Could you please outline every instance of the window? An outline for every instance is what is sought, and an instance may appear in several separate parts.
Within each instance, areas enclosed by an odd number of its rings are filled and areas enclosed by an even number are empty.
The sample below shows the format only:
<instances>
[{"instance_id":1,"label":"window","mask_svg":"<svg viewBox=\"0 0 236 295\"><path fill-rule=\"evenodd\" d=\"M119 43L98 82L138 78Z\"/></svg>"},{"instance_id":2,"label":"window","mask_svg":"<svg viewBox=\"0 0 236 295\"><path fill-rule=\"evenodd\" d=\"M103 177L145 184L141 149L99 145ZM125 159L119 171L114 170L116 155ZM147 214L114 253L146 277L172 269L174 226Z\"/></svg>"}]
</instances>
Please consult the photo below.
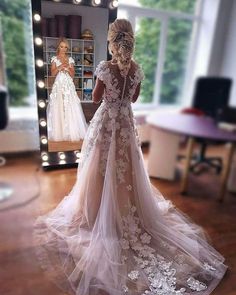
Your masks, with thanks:
<instances>
[{"instance_id":1,"label":"window","mask_svg":"<svg viewBox=\"0 0 236 295\"><path fill-rule=\"evenodd\" d=\"M198 24L198 18L195 14L200 0L172 0L168 1L164 0L119 0L118 18L126 17L131 21L136 35L136 41L135 60L142 65L146 78L143 83L139 102L141 107L151 105L181 105L184 95L184 91L191 62L191 47L194 41L194 29L196 24Z\"/></svg>"},{"instance_id":2,"label":"window","mask_svg":"<svg viewBox=\"0 0 236 295\"><path fill-rule=\"evenodd\" d=\"M4 57L4 68L9 95L11 107L15 107L32 106L36 104L35 93L33 52L32 41L31 12L30 5L30 0L16 0L12 1L8 0L1 0L0 7L0 16L1 30L0 34L2 39L2 43L1 50L4 52L0 52Z\"/></svg>"}]
</instances>

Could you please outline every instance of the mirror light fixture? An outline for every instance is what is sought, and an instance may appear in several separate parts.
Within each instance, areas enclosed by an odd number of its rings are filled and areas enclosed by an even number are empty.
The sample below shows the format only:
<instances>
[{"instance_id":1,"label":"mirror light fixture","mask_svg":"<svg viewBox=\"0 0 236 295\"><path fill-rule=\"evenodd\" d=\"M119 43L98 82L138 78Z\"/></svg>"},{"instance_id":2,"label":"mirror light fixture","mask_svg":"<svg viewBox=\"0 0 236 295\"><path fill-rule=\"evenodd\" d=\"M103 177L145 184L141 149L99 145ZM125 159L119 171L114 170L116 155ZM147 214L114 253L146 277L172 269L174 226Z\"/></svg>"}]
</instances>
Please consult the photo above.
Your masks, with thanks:
<instances>
[{"instance_id":1,"label":"mirror light fixture","mask_svg":"<svg viewBox=\"0 0 236 295\"><path fill-rule=\"evenodd\" d=\"M46 107L46 104L44 100L39 100L38 104L41 109L42 107L42 109Z\"/></svg>"},{"instance_id":2,"label":"mirror light fixture","mask_svg":"<svg viewBox=\"0 0 236 295\"><path fill-rule=\"evenodd\" d=\"M46 127L47 124L45 119L41 119L40 121L40 125L43 127Z\"/></svg>"},{"instance_id":3,"label":"mirror light fixture","mask_svg":"<svg viewBox=\"0 0 236 295\"><path fill-rule=\"evenodd\" d=\"M48 144L50 141L48 140L47 123L47 114L46 110L48 101L46 94L47 93L46 89L47 85L44 79L44 73L43 69L44 65L43 46L43 39L41 29L41 23L42 19L41 10L41 1L31 0L33 33L34 50L35 62L36 84L38 110L39 123L40 145L41 152L40 157L42 162L42 166L44 170L49 170L57 166L76 167L79 165L82 160L82 155L80 150L72 151L50 151ZM93 8L100 7L107 8L109 9L108 18L108 24L112 23L116 18L117 14L116 8L118 4L118 1L110 0L105 1L99 0L49 0L52 1L62 3L73 3L79 5L93 7Z\"/></svg>"},{"instance_id":4,"label":"mirror light fixture","mask_svg":"<svg viewBox=\"0 0 236 295\"><path fill-rule=\"evenodd\" d=\"M37 12L36 15L35 13L33 17L34 21L39 22L41 21L41 17Z\"/></svg>"},{"instance_id":5,"label":"mirror light fixture","mask_svg":"<svg viewBox=\"0 0 236 295\"><path fill-rule=\"evenodd\" d=\"M42 42L42 38L38 37L37 36L34 40L36 45L40 46L41 44L42 46L43 40Z\"/></svg>"},{"instance_id":6,"label":"mirror light fixture","mask_svg":"<svg viewBox=\"0 0 236 295\"><path fill-rule=\"evenodd\" d=\"M38 87L40 88L44 88L45 84L42 80L39 80L37 83Z\"/></svg>"},{"instance_id":7,"label":"mirror light fixture","mask_svg":"<svg viewBox=\"0 0 236 295\"><path fill-rule=\"evenodd\" d=\"M118 0L113 0L112 2L111 0L110 7L112 9L114 9L118 7Z\"/></svg>"},{"instance_id":8,"label":"mirror light fixture","mask_svg":"<svg viewBox=\"0 0 236 295\"><path fill-rule=\"evenodd\" d=\"M101 0L93 0L92 3L93 6L99 6L101 4Z\"/></svg>"},{"instance_id":9,"label":"mirror light fixture","mask_svg":"<svg viewBox=\"0 0 236 295\"><path fill-rule=\"evenodd\" d=\"M61 160L65 160L66 156L64 153L65 152L59 152L59 157Z\"/></svg>"},{"instance_id":10,"label":"mirror light fixture","mask_svg":"<svg viewBox=\"0 0 236 295\"><path fill-rule=\"evenodd\" d=\"M36 64L38 67L42 67L44 64L43 60L39 59L36 60Z\"/></svg>"},{"instance_id":11,"label":"mirror light fixture","mask_svg":"<svg viewBox=\"0 0 236 295\"><path fill-rule=\"evenodd\" d=\"M45 153L47 152L43 153L42 152L41 157L43 161L48 161L49 158L47 153Z\"/></svg>"},{"instance_id":12,"label":"mirror light fixture","mask_svg":"<svg viewBox=\"0 0 236 295\"><path fill-rule=\"evenodd\" d=\"M41 139L41 143L43 144L47 144L48 141L46 137L44 136L42 136Z\"/></svg>"}]
</instances>

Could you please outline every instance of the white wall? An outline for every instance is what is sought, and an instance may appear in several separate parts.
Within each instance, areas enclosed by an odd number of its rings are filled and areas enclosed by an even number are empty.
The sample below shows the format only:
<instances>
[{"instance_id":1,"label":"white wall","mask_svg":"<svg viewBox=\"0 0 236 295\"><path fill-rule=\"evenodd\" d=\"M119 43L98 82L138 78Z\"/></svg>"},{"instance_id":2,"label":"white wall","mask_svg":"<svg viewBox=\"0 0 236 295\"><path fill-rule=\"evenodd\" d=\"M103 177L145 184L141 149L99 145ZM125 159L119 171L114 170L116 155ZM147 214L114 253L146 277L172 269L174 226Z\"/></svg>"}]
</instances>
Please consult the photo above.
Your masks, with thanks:
<instances>
[{"instance_id":1,"label":"white wall","mask_svg":"<svg viewBox=\"0 0 236 295\"><path fill-rule=\"evenodd\" d=\"M216 75L221 75L221 70L222 62L224 58L224 50L225 52L227 34L229 29L229 21L234 0L221 0L218 12L218 14L215 31L212 50L210 57L209 64L208 74L213 76Z\"/></svg>"},{"instance_id":2,"label":"white wall","mask_svg":"<svg viewBox=\"0 0 236 295\"><path fill-rule=\"evenodd\" d=\"M95 44L95 66L102 60L107 60L107 42L108 20L108 14L109 12L107 8L92 7L62 3L58 3L46 1L42 1L42 13L41 11L43 17L52 17L55 15L78 15L82 16L82 31L85 29L89 29L93 32L94 36Z\"/></svg>"},{"instance_id":3,"label":"white wall","mask_svg":"<svg viewBox=\"0 0 236 295\"><path fill-rule=\"evenodd\" d=\"M199 15L200 19L200 23L195 33L196 35L196 39L193 50L194 50L193 57L193 63L191 67L191 71L189 74L187 86L185 92L185 96L184 103L186 107L192 105L192 100L194 87L196 79L200 76L204 76L209 74L209 69L211 57L213 50L214 38L217 33L216 31L219 11L220 5L222 0L202 0L200 7Z\"/></svg>"},{"instance_id":4,"label":"white wall","mask_svg":"<svg viewBox=\"0 0 236 295\"><path fill-rule=\"evenodd\" d=\"M220 74L222 75L231 77L233 80L233 85L231 93L231 97L230 104L236 107L236 1L232 0L233 4L232 5L231 11L226 20L224 20L228 22L228 29L226 33L225 43L222 61L220 69Z\"/></svg>"}]
</instances>

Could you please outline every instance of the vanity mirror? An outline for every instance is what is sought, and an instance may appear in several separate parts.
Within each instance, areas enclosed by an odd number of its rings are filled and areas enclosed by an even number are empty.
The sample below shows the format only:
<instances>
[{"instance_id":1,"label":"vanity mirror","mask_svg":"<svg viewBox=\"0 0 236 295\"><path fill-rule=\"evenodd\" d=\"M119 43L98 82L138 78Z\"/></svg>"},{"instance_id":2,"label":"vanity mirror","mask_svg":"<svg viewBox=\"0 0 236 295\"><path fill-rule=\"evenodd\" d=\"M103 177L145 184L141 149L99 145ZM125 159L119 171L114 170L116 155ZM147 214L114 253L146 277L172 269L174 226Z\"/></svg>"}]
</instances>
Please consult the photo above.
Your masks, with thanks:
<instances>
[{"instance_id":1,"label":"vanity mirror","mask_svg":"<svg viewBox=\"0 0 236 295\"><path fill-rule=\"evenodd\" d=\"M80 159L80 152L83 140L83 117L88 125L98 106L92 103L92 91L95 81L94 72L97 65L101 60L106 60L110 58L107 48L107 34L109 23L113 22L116 18L118 1L114 0L61 0L47 1L43 0L39 1L31 0L32 12L33 34L37 96L40 140L40 146L42 165L44 169L59 167L67 167L76 166ZM64 52L65 60L62 59L63 55Z\"/></svg>"}]
</instances>

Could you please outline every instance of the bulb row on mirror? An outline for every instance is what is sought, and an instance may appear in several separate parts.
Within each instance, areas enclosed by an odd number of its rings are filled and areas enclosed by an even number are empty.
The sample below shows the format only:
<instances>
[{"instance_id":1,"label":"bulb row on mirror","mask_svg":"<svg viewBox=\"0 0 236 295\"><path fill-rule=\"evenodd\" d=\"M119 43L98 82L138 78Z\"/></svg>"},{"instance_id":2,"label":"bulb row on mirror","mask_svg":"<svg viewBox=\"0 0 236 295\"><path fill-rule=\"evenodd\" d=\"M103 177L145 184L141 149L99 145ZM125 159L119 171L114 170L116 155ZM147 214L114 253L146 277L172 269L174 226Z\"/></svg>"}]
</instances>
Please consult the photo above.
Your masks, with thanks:
<instances>
[{"instance_id":1,"label":"bulb row on mirror","mask_svg":"<svg viewBox=\"0 0 236 295\"><path fill-rule=\"evenodd\" d=\"M118 7L118 0L112 0L110 3L109 7L110 9L114 9ZM41 21L41 17L40 14L36 13L33 15L33 19L35 22L39 22ZM92 0L91 3L93 6L97 6L101 5L103 1L101 0ZM79 4L83 1L81 0L72 0L72 3L77 4ZM60 2L60 0L54 0L54 2ZM38 45L40 45L43 43L39 44L35 43ZM40 42L39 39L38 41Z\"/></svg>"},{"instance_id":2,"label":"bulb row on mirror","mask_svg":"<svg viewBox=\"0 0 236 295\"><path fill-rule=\"evenodd\" d=\"M49 166L50 164L50 157L48 153L46 152L42 152L41 156L42 162L43 160L42 166ZM63 152L58 152L58 164L63 165L67 164L66 154ZM80 151L76 150L75 152L74 150L74 154L76 158L75 164L76 163L80 163L81 153ZM41 140L42 142L42 138L41 136Z\"/></svg>"}]
</instances>

